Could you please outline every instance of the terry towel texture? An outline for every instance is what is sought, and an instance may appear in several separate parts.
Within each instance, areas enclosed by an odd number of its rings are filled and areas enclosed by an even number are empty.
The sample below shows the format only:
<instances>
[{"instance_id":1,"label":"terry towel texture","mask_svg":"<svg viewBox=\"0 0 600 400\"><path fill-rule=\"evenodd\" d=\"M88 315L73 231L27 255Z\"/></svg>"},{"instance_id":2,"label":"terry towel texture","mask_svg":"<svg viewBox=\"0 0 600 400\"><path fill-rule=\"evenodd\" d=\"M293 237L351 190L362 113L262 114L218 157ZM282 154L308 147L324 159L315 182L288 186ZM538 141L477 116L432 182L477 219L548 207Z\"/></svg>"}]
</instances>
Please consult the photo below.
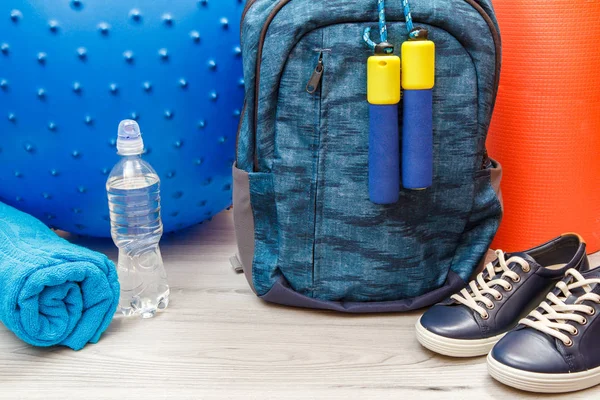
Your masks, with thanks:
<instances>
[{"instance_id":1,"label":"terry towel texture","mask_svg":"<svg viewBox=\"0 0 600 400\"><path fill-rule=\"evenodd\" d=\"M58 236L42 223L33 217L0 203L0 320L22 340L32 345L46 347L56 345L63 345L79 351L88 343L96 343L111 321L118 305L120 288L114 264L104 255L72 244Z\"/></svg>"}]
</instances>

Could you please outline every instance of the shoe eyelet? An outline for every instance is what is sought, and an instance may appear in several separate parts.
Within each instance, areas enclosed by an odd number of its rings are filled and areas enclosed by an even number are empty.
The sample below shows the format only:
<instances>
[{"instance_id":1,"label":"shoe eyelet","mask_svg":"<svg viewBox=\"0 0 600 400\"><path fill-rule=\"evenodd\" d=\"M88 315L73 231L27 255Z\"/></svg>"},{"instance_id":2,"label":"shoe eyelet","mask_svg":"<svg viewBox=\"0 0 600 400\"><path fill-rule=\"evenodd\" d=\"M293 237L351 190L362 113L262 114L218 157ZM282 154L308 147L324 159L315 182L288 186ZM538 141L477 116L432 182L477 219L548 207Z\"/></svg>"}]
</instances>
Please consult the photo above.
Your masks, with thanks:
<instances>
[{"instance_id":1,"label":"shoe eyelet","mask_svg":"<svg viewBox=\"0 0 600 400\"><path fill-rule=\"evenodd\" d=\"M593 307L592 310L590 313L587 314L591 316L595 315L596 311Z\"/></svg>"},{"instance_id":2,"label":"shoe eyelet","mask_svg":"<svg viewBox=\"0 0 600 400\"><path fill-rule=\"evenodd\" d=\"M513 286L509 284L510 285L506 288L505 289L506 292L508 292L512 291L513 287Z\"/></svg>"},{"instance_id":3,"label":"shoe eyelet","mask_svg":"<svg viewBox=\"0 0 600 400\"><path fill-rule=\"evenodd\" d=\"M489 313L486 312L485 314L481 315L480 315L482 319L486 320L489 319Z\"/></svg>"},{"instance_id":4,"label":"shoe eyelet","mask_svg":"<svg viewBox=\"0 0 600 400\"><path fill-rule=\"evenodd\" d=\"M583 321L579 324L582 325L587 325L588 321L586 318L583 318Z\"/></svg>"},{"instance_id":5,"label":"shoe eyelet","mask_svg":"<svg viewBox=\"0 0 600 400\"><path fill-rule=\"evenodd\" d=\"M494 298L498 301L499 301L503 300L503 296L501 294L498 296L494 296Z\"/></svg>"},{"instance_id":6,"label":"shoe eyelet","mask_svg":"<svg viewBox=\"0 0 600 400\"><path fill-rule=\"evenodd\" d=\"M516 283L520 282L521 281L521 277L519 275L516 279L512 279L513 282Z\"/></svg>"},{"instance_id":7,"label":"shoe eyelet","mask_svg":"<svg viewBox=\"0 0 600 400\"><path fill-rule=\"evenodd\" d=\"M574 328L574 332L572 332L572 334L573 336L577 336L579 334L579 330L576 328Z\"/></svg>"},{"instance_id":8,"label":"shoe eyelet","mask_svg":"<svg viewBox=\"0 0 600 400\"><path fill-rule=\"evenodd\" d=\"M572 347L574 343L573 340L569 339L567 342L563 342L563 344L567 347Z\"/></svg>"},{"instance_id":9,"label":"shoe eyelet","mask_svg":"<svg viewBox=\"0 0 600 400\"><path fill-rule=\"evenodd\" d=\"M526 267L522 268L523 272L527 273L531 271L531 268L528 264Z\"/></svg>"},{"instance_id":10,"label":"shoe eyelet","mask_svg":"<svg viewBox=\"0 0 600 400\"><path fill-rule=\"evenodd\" d=\"M490 310L494 309L495 307L495 306L492 302L491 306L486 305L486 308Z\"/></svg>"}]
</instances>

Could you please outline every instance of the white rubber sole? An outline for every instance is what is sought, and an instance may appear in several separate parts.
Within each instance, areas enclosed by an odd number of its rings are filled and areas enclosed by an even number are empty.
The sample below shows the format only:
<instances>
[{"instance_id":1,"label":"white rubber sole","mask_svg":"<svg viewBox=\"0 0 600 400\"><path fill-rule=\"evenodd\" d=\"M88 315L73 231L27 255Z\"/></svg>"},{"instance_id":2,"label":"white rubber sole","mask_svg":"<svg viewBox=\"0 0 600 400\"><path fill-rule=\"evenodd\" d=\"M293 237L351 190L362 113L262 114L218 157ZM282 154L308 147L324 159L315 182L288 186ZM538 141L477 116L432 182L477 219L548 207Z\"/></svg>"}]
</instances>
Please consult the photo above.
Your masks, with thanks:
<instances>
[{"instance_id":1,"label":"white rubber sole","mask_svg":"<svg viewBox=\"0 0 600 400\"><path fill-rule=\"evenodd\" d=\"M508 386L525 391L539 393L564 393L577 391L589 388L600 384L600 367L595 368L588 371L564 374L556 374L538 373L520 370L505 365L497 361L489 354L487 358L488 371L491 376L498 381Z\"/></svg>"},{"instance_id":2,"label":"white rubber sole","mask_svg":"<svg viewBox=\"0 0 600 400\"><path fill-rule=\"evenodd\" d=\"M441 336L431 332L421 325L420 318L416 325L416 335L417 339L422 346L436 353L452 357L466 358L471 357L483 356L488 354L496 343L505 335L503 334L484 339L475 339L471 340L459 339L454 339Z\"/></svg>"}]
</instances>

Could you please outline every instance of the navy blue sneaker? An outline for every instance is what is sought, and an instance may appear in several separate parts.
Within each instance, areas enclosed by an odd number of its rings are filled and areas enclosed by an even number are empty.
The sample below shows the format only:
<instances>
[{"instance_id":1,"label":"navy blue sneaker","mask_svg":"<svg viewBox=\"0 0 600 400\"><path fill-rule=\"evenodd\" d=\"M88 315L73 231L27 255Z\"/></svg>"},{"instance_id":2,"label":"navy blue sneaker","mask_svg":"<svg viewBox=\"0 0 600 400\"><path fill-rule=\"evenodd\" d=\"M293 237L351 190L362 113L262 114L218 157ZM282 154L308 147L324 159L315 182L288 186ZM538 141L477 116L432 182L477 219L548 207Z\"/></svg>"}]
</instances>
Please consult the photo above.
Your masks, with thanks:
<instances>
[{"instance_id":1,"label":"navy blue sneaker","mask_svg":"<svg viewBox=\"0 0 600 400\"><path fill-rule=\"evenodd\" d=\"M589 267L584 242L578 234L565 234L545 244L523 252L507 254L496 250L497 260L487 265L484 270L464 289L447 300L429 309L419 320L416 325L417 340L426 348L437 353L454 357L470 357L486 355L498 341L524 317L540 303L556 283L562 279L567 271L585 269Z\"/></svg>"},{"instance_id":2,"label":"navy blue sneaker","mask_svg":"<svg viewBox=\"0 0 600 400\"><path fill-rule=\"evenodd\" d=\"M518 389L542 393L560 393L581 390L600 384L600 305L600 266L590 270L578 271L574 269L568 270L564 279L557 284L555 289L549 293L546 300L526 318L522 320L517 328L509 333L497 343L488 357L488 370L492 377L505 384Z\"/></svg>"}]
</instances>

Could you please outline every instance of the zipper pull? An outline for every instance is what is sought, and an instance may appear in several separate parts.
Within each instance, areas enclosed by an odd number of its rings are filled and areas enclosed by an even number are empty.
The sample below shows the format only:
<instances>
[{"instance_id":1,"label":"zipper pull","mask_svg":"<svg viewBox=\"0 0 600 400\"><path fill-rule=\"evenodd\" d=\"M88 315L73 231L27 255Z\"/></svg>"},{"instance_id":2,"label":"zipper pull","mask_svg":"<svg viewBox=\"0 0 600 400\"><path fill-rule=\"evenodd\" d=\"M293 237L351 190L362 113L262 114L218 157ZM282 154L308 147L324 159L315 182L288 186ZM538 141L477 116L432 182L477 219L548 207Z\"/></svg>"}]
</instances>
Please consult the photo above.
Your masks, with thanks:
<instances>
[{"instance_id":1,"label":"zipper pull","mask_svg":"<svg viewBox=\"0 0 600 400\"><path fill-rule=\"evenodd\" d=\"M318 63L306 87L306 91L310 94L315 94L318 89L321 82L324 69L323 56L323 52L321 52L319 58Z\"/></svg>"}]
</instances>

